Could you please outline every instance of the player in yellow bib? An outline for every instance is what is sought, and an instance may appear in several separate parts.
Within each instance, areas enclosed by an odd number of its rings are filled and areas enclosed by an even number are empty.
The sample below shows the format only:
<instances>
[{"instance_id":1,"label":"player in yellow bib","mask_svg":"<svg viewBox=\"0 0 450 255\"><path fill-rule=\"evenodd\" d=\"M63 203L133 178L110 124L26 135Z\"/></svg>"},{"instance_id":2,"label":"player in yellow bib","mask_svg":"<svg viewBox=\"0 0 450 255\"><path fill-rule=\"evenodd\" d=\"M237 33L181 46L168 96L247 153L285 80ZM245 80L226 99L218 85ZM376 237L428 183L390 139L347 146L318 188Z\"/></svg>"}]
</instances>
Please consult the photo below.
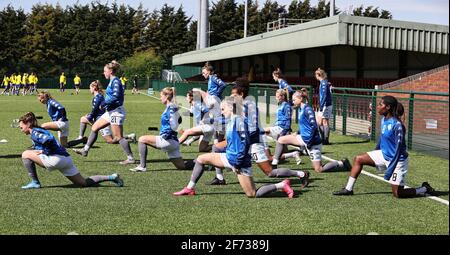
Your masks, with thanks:
<instances>
[{"instance_id":1,"label":"player in yellow bib","mask_svg":"<svg viewBox=\"0 0 450 255\"><path fill-rule=\"evenodd\" d=\"M78 96L79 92L81 83L81 79L77 73L74 79L75 94L77 94Z\"/></svg>"},{"instance_id":2,"label":"player in yellow bib","mask_svg":"<svg viewBox=\"0 0 450 255\"><path fill-rule=\"evenodd\" d=\"M63 71L62 74L61 74L59 79L60 91L61 93L65 91L66 79L65 73Z\"/></svg>"}]
</instances>

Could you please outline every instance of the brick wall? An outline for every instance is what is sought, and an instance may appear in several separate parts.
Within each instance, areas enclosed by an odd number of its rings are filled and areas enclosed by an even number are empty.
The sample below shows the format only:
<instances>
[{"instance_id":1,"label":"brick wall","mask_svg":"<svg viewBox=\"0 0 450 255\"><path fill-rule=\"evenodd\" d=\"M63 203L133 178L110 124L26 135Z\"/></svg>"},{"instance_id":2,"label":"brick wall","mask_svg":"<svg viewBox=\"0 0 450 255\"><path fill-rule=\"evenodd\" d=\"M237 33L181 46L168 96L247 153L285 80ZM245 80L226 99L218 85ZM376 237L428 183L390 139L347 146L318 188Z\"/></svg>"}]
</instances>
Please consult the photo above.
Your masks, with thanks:
<instances>
[{"instance_id":1,"label":"brick wall","mask_svg":"<svg viewBox=\"0 0 450 255\"><path fill-rule=\"evenodd\" d=\"M414 100L413 124L414 122L413 131L414 134L433 135L448 135L449 115L449 111L448 96L415 95L415 99L424 99L422 100ZM388 90L416 91L425 92L434 92L449 93L449 65L444 66L434 69L383 85L379 89ZM410 110L409 103L409 94L404 94L392 93L390 94L398 98L400 102L404 105L406 118L405 125L408 126L409 122L408 118ZM434 102L422 101L425 100L443 100L448 102ZM437 120L437 128L430 128L435 122ZM390 93L381 93L378 95L382 96Z\"/></svg>"}]
</instances>

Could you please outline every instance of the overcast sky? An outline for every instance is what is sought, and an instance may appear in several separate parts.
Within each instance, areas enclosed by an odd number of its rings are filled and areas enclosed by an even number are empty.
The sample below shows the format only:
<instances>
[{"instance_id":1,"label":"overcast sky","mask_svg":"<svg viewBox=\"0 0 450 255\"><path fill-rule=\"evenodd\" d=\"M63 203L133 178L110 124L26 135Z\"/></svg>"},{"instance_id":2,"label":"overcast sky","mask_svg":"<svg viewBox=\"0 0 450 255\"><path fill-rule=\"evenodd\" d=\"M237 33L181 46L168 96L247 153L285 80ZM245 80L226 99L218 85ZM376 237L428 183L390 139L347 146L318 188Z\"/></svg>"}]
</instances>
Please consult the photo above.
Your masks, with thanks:
<instances>
[{"instance_id":1,"label":"overcast sky","mask_svg":"<svg viewBox=\"0 0 450 255\"><path fill-rule=\"evenodd\" d=\"M393 19L426 23L449 25L449 0L358 0L335 0L336 6L341 10L347 10L352 7L356 7L361 5L368 6L377 6L381 9L389 10L393 15ZM142 1L144 8L149 10L158 9L165 3L171 6L179 7L182 4L188 16L192 16L196 21L198 14L198 0L121 0L116 0L119 4L124 3L136 8ZM26 12L30 11L32 6L37 3L44 3L55 4L59 2L63 7L77 3L83 4L90 3L92 0L0 0L0 10L10 4L15 8L22 7ZM291 0L277 0L278 3L288 6ZM311 0L311 5L316 5L319 0ZM266 0L258 0L261 6ZM246 2L243 0L235 0L240 3ZM107 0L98 0L106 4ZM216 2L216 0L210 1L210 7L212 2ZM110 4L114 0L109 0Z\"/></svg>"}]
</instances>

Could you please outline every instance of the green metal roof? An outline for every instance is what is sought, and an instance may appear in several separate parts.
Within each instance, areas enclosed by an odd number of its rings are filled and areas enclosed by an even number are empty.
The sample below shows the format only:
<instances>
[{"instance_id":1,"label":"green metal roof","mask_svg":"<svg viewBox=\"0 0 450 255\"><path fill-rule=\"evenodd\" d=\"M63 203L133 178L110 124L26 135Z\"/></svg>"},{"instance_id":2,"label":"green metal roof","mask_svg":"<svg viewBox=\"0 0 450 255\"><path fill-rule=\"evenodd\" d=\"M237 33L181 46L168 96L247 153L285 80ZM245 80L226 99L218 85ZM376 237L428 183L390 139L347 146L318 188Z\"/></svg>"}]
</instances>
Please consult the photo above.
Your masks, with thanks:
<instances>
[{"instance_id":1,"label":"green metal roof","mask_svg":"<svg viewBox=\"0 0 450 255\"><path fill-rule=\"evenodd\" d=\"M301 49L338 45L346 45L367 47L441 54L449 54L448 48L449 26L373 18L342 15L338 15L331 17L307 22L282 29L228 42L203 49L184 53L173 56L173 65L180 65L248 56Z\"/></svg>"}]
</instances>

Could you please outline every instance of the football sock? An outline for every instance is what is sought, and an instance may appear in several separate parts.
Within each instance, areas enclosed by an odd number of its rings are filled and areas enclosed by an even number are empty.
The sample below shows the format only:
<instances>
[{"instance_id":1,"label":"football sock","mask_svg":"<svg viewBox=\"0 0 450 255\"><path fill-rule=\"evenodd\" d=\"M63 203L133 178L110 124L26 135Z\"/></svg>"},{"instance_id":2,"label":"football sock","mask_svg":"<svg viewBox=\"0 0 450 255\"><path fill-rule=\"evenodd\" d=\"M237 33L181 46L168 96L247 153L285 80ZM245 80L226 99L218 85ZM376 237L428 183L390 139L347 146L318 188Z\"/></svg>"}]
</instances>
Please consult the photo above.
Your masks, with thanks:
<instances>
[{"instance_id":1,"label":"football sock","mask_svg":"<svg viewBox=\"0 0 450 255\"><path fill-rule=\"evenodd\" d=\"M87 126L86 123L80 122L80 126L79 135L81 137L83 137Z\"/></svg>"},{"instance_id":2,"label":"football sock","mask_svg":"<svg viewBox=\"0 0 450 255\"><path fill-rule=\"evenodd\" d=\"M262 186L256 191L256 197L261 197L268 194L273 192L277 190L277 184L281 184L279 183L275 184L271 184ZM283 187L282 185L281 189Z\"/></svg>"},{"instance_id":3,"label":"football sock","mask_svg":"<svg viewBox=\"0 0 450 255\"><path fill-rule=\"evenodd\" d=\"M26 158L22 158L23 163L28 172L28 174L33 181L39 183L39 180L37 174L35 163L31 160Z\"/></svg>"},{"instance_id":4,"label":"football sock","mask_svg":"<svg viewBox=\"0 0 450 255\"><path fill-rule=\"evenodd\" d=\"M273 158L272 165L276 165L278 164L278 160L279 160L282 154L284 145L279 143L280 142L276 142L275 152L274 153Z\"/></svg>"},{"instance_id":5,"label":"football sock","mask_svg":"<svg viewBox=\"0 0 450 255\"><path fill-rule=\"evenodd\" d=\"M98 136L98 133L96 132L91 131L91 132L88 138L87 142L84 147L85 152L86 151L90 151L89 150L96 141Z\"/></svg>"},{"instance_id":6,"label":"football sock","mask_svg":"<svg viewBox=\"0 0 450 255\"><path fill-rule=\"evenodd\" d=\"M303 176L301 176L299 177L303 177L304 176L304 173L302 171L296 171L291 170L286 168L276 168L278 169L273 169L269 175L267 176L272 177L284 177L299 176L300 174L300 172L302 172L303 174Z\"/></svg>"},{"instance_id":7,"label":"football sock","mask_svg":"<svg viewBox=\"0 0 450 255\"><path fill-rule=\"evenodd\" d=\"M140 156L140 166L144 168L146 167L146 161L148 149L147 150L147 145L143 143L139 142L138 145L139 152Z\"/></svg>"},{"instance_id":8,"label":"football sock","mask_svg":"<svg viewBox=\"0 0 450 255\"><path fill-rule=\"evenodd\" d=\"M285 158L285 159L294 157L294 156L297 152L296 150L295 152L285 153L281 155Z\"/></svg>"},{"instance_id":9,"label":"football sock","mask_svg":"<svg viewBox=\"0 0 450 255\"><path fill-rule=\"evenodd\" d=\"M192 172L191 178L190 180L195 183L194 184L194 186L198 181L202 175L204 171L203 168L203 164L202 164L197 161L196 162Z\"/></svg>"},{"instance_id":10,"label":"football sock","mask_svg":"<svg viewBox=\"0 0 450 255\"><path fill-rule=\"evenodd\" d=\"M134 158L129 144L128 140L127 140L124 138L123 138L119 140L119 142L122 148L126 154L129 160L132 160Z\"/></svg>"},{"instance_id":11,"label":"football sock","mask_svg":"<svg viewBox=\"0 0 450 255\"><path fill-rule=\"evenodd\" d=\"M352 191L353 189L354 184L356 180L356 179L350 176L349 177L349 178L345 189L349 191Z\"/></svg>"},{"instance_id":12,"label":"football sock","mask_svg":"<svg viewBox=\"0 0 450 255\"><path fill-rule=\"evenodd\" d=\"M416 193L416 195L425 195L426 191L427 191L426 187L420 187L415 189Z\"/></svg>"}]
</instances>

